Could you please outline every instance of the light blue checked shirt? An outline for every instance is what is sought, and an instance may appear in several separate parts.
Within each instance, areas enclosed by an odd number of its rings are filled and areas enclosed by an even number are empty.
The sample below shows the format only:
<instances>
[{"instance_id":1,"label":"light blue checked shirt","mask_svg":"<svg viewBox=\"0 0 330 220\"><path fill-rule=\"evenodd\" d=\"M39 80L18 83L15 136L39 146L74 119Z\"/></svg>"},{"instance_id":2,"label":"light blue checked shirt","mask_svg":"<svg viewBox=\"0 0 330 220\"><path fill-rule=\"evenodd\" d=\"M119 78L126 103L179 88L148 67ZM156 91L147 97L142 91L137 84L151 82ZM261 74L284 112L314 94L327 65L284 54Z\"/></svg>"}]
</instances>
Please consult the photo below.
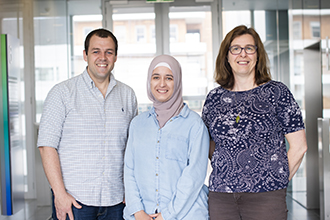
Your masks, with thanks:
<instances>
[{"instance_id":1,"label":"light blue checked shirt","mask_svg":"<svg viewBox=\"0 0 330 220\"><path fill-rule=\"evenodd\" d=\"M207 172L209 145L209 136L208 131L202 120L198 114L191 110L185 105L179 115L175 116L170 120L160 130L154 108L135 117L130 125L129 136L125 157L124 178L125 176L125 196L126 206L124 210L124 218L127 220L134 220L134 213L143 210L148 214L161 213L165 220L208 220L208 190L204 183Z\"/></svg>"},{"instance_id":2,"label":"light blue checked shirt","mask_svg":"<svg viewBox=\"0 0 330 220\"><path fill-rule=\"evenodd\" d=\"M111 206L122 202L124 197L123 173L124 157L124 153L128 136L128 127L133 117L137 115L137 103L134 91L126 85L116 80L112 74L105 98L95 85L86 70L80 75L58 84L51 89L44 103L44 107L39 129L38 147L45 146L56 148L59 155L64 184L68 193L69 193L77 200L86 205L95 206Z\"/></svg>"}]
</instances>

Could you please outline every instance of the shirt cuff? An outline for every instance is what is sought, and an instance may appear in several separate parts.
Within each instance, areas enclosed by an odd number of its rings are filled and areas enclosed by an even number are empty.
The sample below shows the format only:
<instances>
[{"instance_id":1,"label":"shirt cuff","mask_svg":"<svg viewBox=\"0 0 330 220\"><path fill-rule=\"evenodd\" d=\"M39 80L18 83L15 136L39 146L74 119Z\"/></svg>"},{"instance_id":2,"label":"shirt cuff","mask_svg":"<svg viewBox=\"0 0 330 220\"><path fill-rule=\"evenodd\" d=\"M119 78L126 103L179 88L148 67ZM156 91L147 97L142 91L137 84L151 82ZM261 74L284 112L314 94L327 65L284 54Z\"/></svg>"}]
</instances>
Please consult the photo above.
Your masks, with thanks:
<instances>
[{"instance_id":1,"label":"shirt cuff","mask_svg":"<svg viewBox=\"0 0 330 220\"><path fill-rule=\"evenodd\" d=\"M127 211L127 212L129 215L134 217L134 214L139 211L144 210L144 208L142 204L138 202L133 205L132 204L128 206L129 205L126 205Z\"/></svg>"}]
</instances>

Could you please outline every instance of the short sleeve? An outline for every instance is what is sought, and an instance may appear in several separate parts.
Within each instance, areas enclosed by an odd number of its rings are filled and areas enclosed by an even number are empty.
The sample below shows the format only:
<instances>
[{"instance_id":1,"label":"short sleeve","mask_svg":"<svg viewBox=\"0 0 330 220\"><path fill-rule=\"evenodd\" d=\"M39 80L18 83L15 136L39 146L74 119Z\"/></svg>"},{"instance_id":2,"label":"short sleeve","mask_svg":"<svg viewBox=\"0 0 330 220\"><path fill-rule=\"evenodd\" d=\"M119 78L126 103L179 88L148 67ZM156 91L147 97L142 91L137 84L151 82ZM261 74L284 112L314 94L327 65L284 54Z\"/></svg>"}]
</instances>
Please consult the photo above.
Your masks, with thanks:
<instances>
[{"instance_id":1,"label":"short sleeve","mask_svg":"<svg viewBox=\"0 0 330 220\"><path fill-rule=\"evenodd\" d=\"M64 123L66 113L65 112L65 105L62 98L62 91L60 86L56 85L50 90L44 103L43 111L39 127L38 141L37 146L40 147L45 146L57 148L59 144L62 132L63 123Z\"/></svg>"},{"instance_id":2,"label":"short sleeve","mask_svg":"<svg viewBox=\"0 0 330 220\"><path fill-rule=\"evenodd\" d=\"M214 90L213 90L207 95L202 111L202 119L207 128L209 129L210 125L210 116L211 118L210 112L212 108L213 110L213 102L212 97L214 93Z\"/></svg>"},{"instance_id":3,"label":"short sleeve","mask_svg":"<svg viewBox=\"0 0 330 220\"><path fill-rule=\"evenodd\" d=\"M302 116L302 113L300 108L293 95L290 91L287 86L286 87L283 83L279 83L278 85L279 93L280 94L276 103L277 103L276 109L277 117L282 127L283 133L286 134L301 130L305 128Z\"/></svg>"}]
</instances>

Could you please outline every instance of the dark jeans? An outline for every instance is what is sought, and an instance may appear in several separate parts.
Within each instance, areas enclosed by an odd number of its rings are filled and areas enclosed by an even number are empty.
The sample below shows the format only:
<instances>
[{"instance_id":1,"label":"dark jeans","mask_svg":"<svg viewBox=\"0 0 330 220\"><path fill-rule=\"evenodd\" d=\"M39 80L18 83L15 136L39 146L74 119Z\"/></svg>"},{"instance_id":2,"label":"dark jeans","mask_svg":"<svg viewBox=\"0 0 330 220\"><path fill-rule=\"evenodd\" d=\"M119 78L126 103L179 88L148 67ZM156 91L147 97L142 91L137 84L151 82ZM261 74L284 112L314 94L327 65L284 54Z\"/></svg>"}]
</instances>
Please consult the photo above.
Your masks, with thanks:
<instances>
[{"instance_id":1,"label":"dark jeans","mask_svg":"<svg viewBox=\"0 0 330 220\"><path fill-rule=\"evenodd\" d=\"M286 205L286 189L283 189L274 191L257 193L229 193L209 192L209 204L210 220L286 220L288 211Z\"/></svg>"},{"instance_id":2,"label":"dark jeans","mask_svg":"<svg viewBox=\"0 0 330 220\"><path fill-rule=\"evenodd\" d=\"M102 207L88 206L81 203L77 201L82 207L81 209L78 209L73 206L72 207L73 214L74 216L74 220L123 220L123 210L125 206L125 204L124 203L120 203L116 205L112 206ZM54 195L53 193L52 200L53 200L52 205L52 216L53 220L58 220L56 216L56 212L54 202ZM67 216L66 220L69 220L69 217Z\"/></svg>"}]
</instances>

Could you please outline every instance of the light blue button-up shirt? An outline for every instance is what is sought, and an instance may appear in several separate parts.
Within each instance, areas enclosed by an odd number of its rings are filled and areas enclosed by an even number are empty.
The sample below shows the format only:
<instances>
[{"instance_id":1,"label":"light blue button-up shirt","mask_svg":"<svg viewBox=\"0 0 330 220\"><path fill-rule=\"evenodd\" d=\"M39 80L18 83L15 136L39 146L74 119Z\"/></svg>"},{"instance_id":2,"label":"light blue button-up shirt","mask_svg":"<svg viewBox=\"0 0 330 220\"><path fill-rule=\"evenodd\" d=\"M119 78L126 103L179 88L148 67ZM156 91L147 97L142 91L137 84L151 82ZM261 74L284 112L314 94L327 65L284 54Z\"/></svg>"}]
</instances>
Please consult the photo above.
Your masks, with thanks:
<instances>
[{"instance_id":1,"label":"light blue button-up shirt","mask_svg":"<svg viewBox=\"0 0 330 220\"><path fill-rule=\"evenodd\" d=\"M209 148L209 135L206 127L198 114L189 109L186 104L180 114L169 120L164 127L160 129L156 118L156 114L153 107L149 112L144 112L133 119L130 126L128 142L125 155L124 177L126 206L124 212L124 219L135 219L133 214L143 209L148 214L161 213L165 220L184 219L195 220L204 220L208 219L208 203L207 198L208 190L204 183L207 171L208 156Z\"/></svg>"}]
</instances>

